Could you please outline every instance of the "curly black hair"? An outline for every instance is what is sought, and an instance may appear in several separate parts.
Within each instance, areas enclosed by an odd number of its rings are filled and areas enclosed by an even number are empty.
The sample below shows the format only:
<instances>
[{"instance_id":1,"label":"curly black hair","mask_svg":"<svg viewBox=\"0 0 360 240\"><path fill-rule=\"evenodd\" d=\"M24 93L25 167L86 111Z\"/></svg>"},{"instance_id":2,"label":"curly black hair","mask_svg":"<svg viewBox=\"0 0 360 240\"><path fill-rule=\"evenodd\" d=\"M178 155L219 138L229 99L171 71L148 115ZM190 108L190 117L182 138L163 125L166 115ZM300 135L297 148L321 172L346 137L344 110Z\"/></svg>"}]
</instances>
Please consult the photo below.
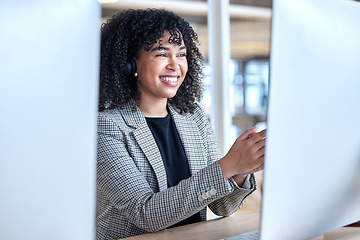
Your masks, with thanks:
<instances>
[{"instance_id":1,"label":"curly black hair","mask_svg":"<svg viewBox=\"0 0 360 240\"><path fill-rule=\"evenodd\" d=\"M202 93L203 87L201 79L203 78L202 69L204 59L197 46L199 42L198 37L189 23L179 16L169 11L162 9L155 9L137 10L131 9L118 13L102 25L101 40L100 82L99 103L99 109L100 111L106 108L112 108L121 107L132 99L137 103L140 98L140 94L137 87L137 79L133 76L125 76L123 70L127 60L129 57L136 58L141 47L148 51L163 35L165 31L169 31L173 37L180 32L187 50L187 54L188 72L183 82L174 97L168 100L169 104L176 107L182 112L191 112L195 107L195 102L200 101ZM176 40L181 40L181 38L177 38Z\"/></svg>"}]
</instances>

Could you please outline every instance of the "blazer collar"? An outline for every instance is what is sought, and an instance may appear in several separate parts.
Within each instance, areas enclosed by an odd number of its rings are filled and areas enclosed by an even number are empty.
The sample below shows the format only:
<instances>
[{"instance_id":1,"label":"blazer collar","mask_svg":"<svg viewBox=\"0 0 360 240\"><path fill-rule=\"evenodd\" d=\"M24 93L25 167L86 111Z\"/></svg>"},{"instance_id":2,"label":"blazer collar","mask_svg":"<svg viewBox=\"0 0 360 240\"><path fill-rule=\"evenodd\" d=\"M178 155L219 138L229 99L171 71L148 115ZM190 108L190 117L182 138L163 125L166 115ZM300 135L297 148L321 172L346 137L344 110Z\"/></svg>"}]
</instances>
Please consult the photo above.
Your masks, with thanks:
<instances>
[{"instance_id":1,"label":"blazer collar","mask_svg":"<svg viewBox=\"0 0 360 240\"><path fill-rule=\"evenodd\" d=\"M156 142L147 124L144 116L137 105L136 106L135 101L132 100L123 106L123 107L120 111L125 123L131 128L133 128L133 134L136 141L139 147L146 157L146 158L154 172L159 186L159 191L163 191L167 189L167 180L165 168L162 159L160 152L157 147Z\"/></svg>"},{"instance_id":2,"label":"blazer collar","mask_svg":"<svg viewBox=\"0 0 360 240\"><path fill-rule=\"evenodd\" d=\"M146 120L141 111L137 105L134 100L131 100L127 103L126 103L120 111L125 122L128 126L136 129L137 128L138 128L144 124L146 124Z\"/></svg>"}]
</instances>

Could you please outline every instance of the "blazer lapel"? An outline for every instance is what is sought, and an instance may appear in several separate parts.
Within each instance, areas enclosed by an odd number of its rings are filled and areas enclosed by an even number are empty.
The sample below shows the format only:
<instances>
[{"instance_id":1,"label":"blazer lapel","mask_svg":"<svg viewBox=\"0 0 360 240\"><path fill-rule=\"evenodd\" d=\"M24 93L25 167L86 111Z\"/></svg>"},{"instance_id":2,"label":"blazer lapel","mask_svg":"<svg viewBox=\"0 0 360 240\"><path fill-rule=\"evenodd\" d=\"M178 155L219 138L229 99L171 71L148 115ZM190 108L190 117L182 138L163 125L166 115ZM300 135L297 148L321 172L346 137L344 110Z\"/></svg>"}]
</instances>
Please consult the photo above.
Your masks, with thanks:
<instances>
[{"instance_id":1,"label":"blazer lapel","mask_svg":"<svg viewBox=\"0 0 360 240\"><path fill-rule=\"evenodd\" d=\"M201 137L199 131L196 126L197 125L195 121L186 115L181 114L175 109L169 105L169 108L175 123L178 132L184 148L187 158L189 165L190 171L192 175L207 165L204 146L203 147Z\"/></svg>"},{"instance_id":2,"label":"blazer lapel","mask_svg":"<svg viewBox=\"0 0 360 240\"><path fill-rule=\"evenodd\" d=\"M135 102L130 102L124 106L121 112L125 122L129 126L135 128L133 132L136 141L146 157L154 172L156 176L158 183L159 187L159 191L167 190L167 181L165 168L162 159L161 155L150 129L149 129L145 119L139 108L133 103ZM135 105L135 113L133 107ZM146 161L146 159L143 160Z\"/></svg>"}]
</instances>

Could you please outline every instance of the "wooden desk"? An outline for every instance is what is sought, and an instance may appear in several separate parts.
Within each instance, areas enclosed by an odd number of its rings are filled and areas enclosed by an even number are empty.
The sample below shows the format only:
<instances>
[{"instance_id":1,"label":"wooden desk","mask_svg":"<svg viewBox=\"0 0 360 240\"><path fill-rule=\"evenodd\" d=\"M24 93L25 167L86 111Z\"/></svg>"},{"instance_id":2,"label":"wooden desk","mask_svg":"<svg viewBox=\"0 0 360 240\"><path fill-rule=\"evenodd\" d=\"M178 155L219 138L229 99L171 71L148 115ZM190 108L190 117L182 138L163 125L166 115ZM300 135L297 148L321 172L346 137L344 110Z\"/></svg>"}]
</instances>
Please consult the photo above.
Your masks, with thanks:
<instances>
[{"instance_id":1,"label":"wooden desk","mask_svg":"<svg viewBox=\"0 0 360 240\"><path fill-rule=\"evenodd\" d=\"M243 233L258 230L260 221L260 212L241 212L225 218L220 218L198 223L183 226L164 230L154 233L147 234L126 238L128 240L201 240L205 239L210 240L216 240L233 236ZM360 239L360 227L344 227L324 234L324 240L356 240Z\"/></svg>"}]
</instances>

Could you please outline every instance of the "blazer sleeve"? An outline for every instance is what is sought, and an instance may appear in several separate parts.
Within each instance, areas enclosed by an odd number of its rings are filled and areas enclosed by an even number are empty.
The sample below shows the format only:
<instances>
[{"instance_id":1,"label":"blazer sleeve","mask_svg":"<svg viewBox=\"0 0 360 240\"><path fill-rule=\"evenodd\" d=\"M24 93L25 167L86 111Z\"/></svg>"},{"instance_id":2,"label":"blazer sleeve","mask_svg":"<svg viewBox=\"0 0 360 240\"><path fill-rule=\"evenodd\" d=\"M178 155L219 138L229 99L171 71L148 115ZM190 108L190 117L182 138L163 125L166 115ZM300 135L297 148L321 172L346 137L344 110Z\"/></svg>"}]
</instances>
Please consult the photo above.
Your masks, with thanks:
<instances>
[{"instance_id":1,"label":"blazer sleeve","mask_svg":"<svg viewBox=\"0 0 360 240\"><path fill-rule=\"evenodd\" d=\"M158 231L174 224L194 214L213 202L214 209L223 209L224 212L226 208L219 208L220 201L226 202L226 200L215 201L231 194L227 198L233 201L245 195L245 191L239 190L234 191L233 188L229 187L229 182L224 179L219 165L217 161L212 162L206 167L200 170L188 179L181 181L178 185L161 192L154 192L142 173L138 169L134 161L128 151L129 143L124 134L125 130L106 115L100 113L98 117L97 156L97 186L101 191L102 198L106 198L107 201L131 223L144 230L150 232Z\"/></svg>"},{"instance_id":2,"label":"blazer sleeve","mask_svg":"<svg viewBox=\"0 0 360 240\"><path fill-rule=\"evenodd\" d=\"M250 179L250 188L246 189L238 186L231 177L227 182L229 190L229 194L209 204L209 208L211 209L214 214L221 216L228 216L232 214L238 210L245 203L246 199L250 194L256 190L256 183L255 178L253 174L251 174ZM201 132L202 137L204 140L205 147L207 154L208 164L211 164L212 162L216 162L221 158L221 154L217 143L215 139L215 135L213 130L204 111L198 106L195 114L199 114L198 121L198 125Z\"/></svg>"}]
</instances>

